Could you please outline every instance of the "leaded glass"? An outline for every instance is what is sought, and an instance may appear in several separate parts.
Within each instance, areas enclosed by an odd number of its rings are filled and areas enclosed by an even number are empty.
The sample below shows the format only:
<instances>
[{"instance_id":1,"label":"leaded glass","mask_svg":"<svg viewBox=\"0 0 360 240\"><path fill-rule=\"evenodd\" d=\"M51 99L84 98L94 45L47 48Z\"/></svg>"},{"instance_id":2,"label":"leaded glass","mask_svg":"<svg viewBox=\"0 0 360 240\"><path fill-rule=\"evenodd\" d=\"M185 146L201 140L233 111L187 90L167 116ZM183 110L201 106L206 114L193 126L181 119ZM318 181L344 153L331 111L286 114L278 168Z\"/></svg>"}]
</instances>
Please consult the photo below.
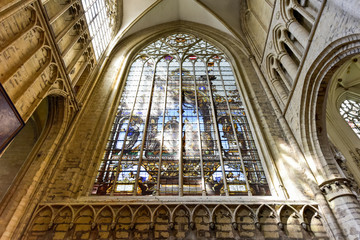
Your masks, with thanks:
<instances>
[{"instance_id":1,"label":"leaded glass","mask_svg":"<svg viewBox=\"0 0 360 240\"><path fill-rule=\"evenodd\" d=\"M360 139L360 102L358 102L351 100L346 100L341 104L340 109L340 113L341 115L357 135Z\"/></svg>"},{"instance_id":2,"label":"leaded glass","mask_svg":"<svg viewBox=\"0 0 360 240\"><path fill-rule=\"evenodd\" d=\"M177 33L160 39L150 44L138 53L131 66L105 152L97 175L92 194L97 195L207 195L211 196L222 195L270 195L269 189L247 118L245 109L231 67L224 54L211 44L190 34Z\"/></svg>"},{"instance_id":3,"label":"leaded glass","mask_svg":"<svg viewBox=\"0 0 360 240\"><path fill-rule=\"evenodd\" d=\"M106 4L104 0L82 0L82 2L85 12L86 21L89 27L90 35L92 39L92 43L95 53L96 59L99 59L102 54L107 46L111 38L110 20L106 12Z\"/></svg>"}]
</instances>

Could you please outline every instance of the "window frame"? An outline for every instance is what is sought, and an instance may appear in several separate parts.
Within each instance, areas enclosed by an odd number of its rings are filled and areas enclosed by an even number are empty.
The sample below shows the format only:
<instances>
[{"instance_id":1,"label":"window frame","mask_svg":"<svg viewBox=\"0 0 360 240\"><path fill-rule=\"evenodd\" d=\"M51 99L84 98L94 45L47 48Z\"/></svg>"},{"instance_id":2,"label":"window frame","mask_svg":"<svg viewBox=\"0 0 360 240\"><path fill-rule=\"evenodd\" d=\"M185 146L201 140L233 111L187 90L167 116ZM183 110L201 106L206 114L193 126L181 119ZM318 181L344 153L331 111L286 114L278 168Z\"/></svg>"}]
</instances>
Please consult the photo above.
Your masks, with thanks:
<instances>
[{"instance_id":1,"label":"window frame","mask_svg":"<svg viewBox=\"0 0 360 240\"><path fill-rule=\"evenodd\" d=\"M243 103L243 107L246 114L248 125L251 131L253 140L256 147L258 156L258 160L261 166L262 166L262 170L265 175L269 189L270 195L274 195L272 186L271 179L268 172L267 167L264 161L264 156L262 150L261 145L258 140L258 134L255 130L253 126L253 120L254 116L251 116L249 113L254 111L249 111L246 101L244 97L243 90L240 86L239 76L236 73L236 67L230 60L222 50L220 50L224 56L230 68L231 68L232 76L236 85L236 89L241 98ZM126 73L124 79L122 83L121 90L118 96L123 96L125 87L131 67L134 62L134 58L138 57L138 53L134 55L131 61L129 61ZM210 44L216 48L219 49L215 44L213 44L208 40L203 39L205 42ZM156 42L154 41L149 44L146 44L145 47L141 48L142 50L149 46L150 44ZM248 195L251 196L251 194Z\"/></svg>"}]
</instances>

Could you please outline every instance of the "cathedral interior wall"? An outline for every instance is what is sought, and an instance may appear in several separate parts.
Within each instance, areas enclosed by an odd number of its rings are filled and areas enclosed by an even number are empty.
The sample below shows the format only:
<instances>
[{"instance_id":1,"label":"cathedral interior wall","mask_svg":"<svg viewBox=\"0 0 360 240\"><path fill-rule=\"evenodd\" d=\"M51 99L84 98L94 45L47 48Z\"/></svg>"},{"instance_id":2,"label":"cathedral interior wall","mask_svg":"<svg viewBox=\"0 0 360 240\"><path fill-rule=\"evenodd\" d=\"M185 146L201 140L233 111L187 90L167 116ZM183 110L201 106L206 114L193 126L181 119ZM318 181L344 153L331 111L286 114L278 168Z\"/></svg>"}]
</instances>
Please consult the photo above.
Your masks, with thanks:
<instances>
[{"instance_id":1,"label":"cathedral interior wall","mask_svg":"<svg viewBox=\"0 0 360 240\"><path fill-rule=\"evenodd\" d=\"M359 55L360 30L358 13L353 10L360 6L357 0L348 0L342 5L336 0L290 1L267 1L260 9L261 1L248 1L243 26L244 37L240 41L214 28L186 21L178 21L160 25L137 32L120 41L100 58L96 58L80 0L68 1L0 1L0 82L26 125L23 130L1 156L1 164L7 164L0 171L1 188L0 223L0 235L2 239L208 239L241 239L245 238L280 239L354 239L359 233L360 206L356 197L360 157L356 143L360 140L355 138L351 144L344 144L333 137L333 143L349 160L345 163L335 156L329 143L326 128L326 103L329 86L334 84L332 76L348 61ZM91 196L91 191L104 150L132 59L140 49L161 36L175 32L184 32L196 35L219 47L228 57L238 82L271 192L271 196L215 197L158 197ZM122 3L110 2L113 9L121 9ZM119 29L119 23L112 22L112 29Z\"/></svg>"}]
</instances>

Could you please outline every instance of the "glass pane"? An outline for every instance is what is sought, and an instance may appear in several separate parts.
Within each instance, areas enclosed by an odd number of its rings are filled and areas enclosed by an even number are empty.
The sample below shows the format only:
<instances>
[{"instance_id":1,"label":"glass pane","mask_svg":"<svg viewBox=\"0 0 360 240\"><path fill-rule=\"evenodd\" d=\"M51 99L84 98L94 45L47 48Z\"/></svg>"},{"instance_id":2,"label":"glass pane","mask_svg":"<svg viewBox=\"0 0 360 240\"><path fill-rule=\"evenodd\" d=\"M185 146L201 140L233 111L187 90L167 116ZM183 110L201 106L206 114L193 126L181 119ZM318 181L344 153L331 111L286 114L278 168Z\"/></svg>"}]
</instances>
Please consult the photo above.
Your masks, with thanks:
<instances>
[{"instance_id":1,"label":"glass pane","mask_svg":"<svg viewBox=\"0 0 360 240\"><path fill-rule=\"evenodd\" d=\"M134 195L240 195L270 195L269 189L244 108L230 64L225 59L224 54L210 44L191 35L178 33L158 40L144 48L136 57L130 69L116 116L94 186L93 194ZM104 21L96 19L94 22L102 23ZM182 186L178 185L182 179Z\"/></svg>"},{"instance_id":2,"label":"glass pane","mask_svg":"<svg viewBox=\"0 0 360 240\"><path fill-rule=\"evenodd\" d=\"M351 100L345 100L341 105L339 110L341 115L348 124L357 135L360 139L360 102L358 102Z\"/></svg>"},{"instance_id":3,"label":"glass pane","mask_svg":"<svg viewBox=\"0 0 360 240\"><path fill-rule=\"evenodd\" d=\"M84 7L86 19L87 23L89 27L90 36L92 39L92 43L94 50L96 59L98 60L104 51L106 47L110 41L111 37L111 31L109 31L110 20L106 13L106 6L104 0L97 0L92 2L85 0L81 0Z\"/></svg>"}]
</instances>

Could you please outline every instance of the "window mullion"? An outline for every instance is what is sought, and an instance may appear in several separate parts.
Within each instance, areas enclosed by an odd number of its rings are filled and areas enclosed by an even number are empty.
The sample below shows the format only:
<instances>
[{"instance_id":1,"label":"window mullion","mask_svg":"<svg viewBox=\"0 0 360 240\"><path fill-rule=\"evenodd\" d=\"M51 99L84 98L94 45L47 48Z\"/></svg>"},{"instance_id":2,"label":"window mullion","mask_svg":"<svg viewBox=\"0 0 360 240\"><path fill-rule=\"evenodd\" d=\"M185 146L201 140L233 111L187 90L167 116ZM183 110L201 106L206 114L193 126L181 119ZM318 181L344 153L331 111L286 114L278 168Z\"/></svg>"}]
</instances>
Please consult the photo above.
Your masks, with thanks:
<instances>
[{"instance_id":1,"label":"window mullion","mask_svg":"<svg viewBox=\"0 0 360 240\"><path fill-rule=\"evenodd\" d=\"M245 113L246 109L241 102L238 83L229 63L225 59L224 53L205 41L188 34L178 33L160 39L141 50L130 68L113 126L92 193L99 195L175 195L179 196L190 195L217 195L225 196L236 195L269 195L269 189ZM98 28L99 24L105 26L108 21L103 19L105 11L103 2L94 3L99 0L89 0L92 23L91 28L96 34L92 41L99 44L93 49L99 57L107 45L102 43L111 31ZM347 118L357 118L352 115L351 103L346 109ZM94 9L100 10L98 16L94 15ZM217 73L212 73L213 68Z\"/></svg>"},{"instance_id":2,"label":"window mullion","mask_svg":"<svg viewBox=\"0 0 360 240\"><path fill-rule=\"evenodd\" d=\"M183 120L182 113L183 115L182 105L183 101L182 100L182 93L183 95L182 86L182 65L180 57L179 59L179 195L182 196L183 196L183 141L182 137L183 133Z\"/></svg>"},{"instance_id":3,"label":"window mullion","mask_svg":"<svg viewBox=\"0 0 360 240\"><path fill-rule=\"evenodd\" d=\"M241 152L240 146L234 123L231 112L230 107L230 105L228 101L227 92L225 88L225 87L222 74L220 64L220 60L218 63L218 67L221 80L225 95L225 98L227 106L231 124L235 138L236 143L241 163L242 169L244 176L248 193L249 196L252 196L251 190L249 184L247 176L243 159Z\"/></svg>"},{"instance_id":4,"label":"window mullion","mask_svg":"<svg viewBox=\"0 0 360 240\"><path fill-rule=\"evenodd\" d=\"M229 196L228 188L226 179L225 168L223 157L222 155L221 140L219 132L218 127L216 116L215 106L213 97L213 93L210 82L210 78L209 78L207 62L205 62L206 75L209 91L211 105L211 109L213 117L214 127L216 133L218 150L219 152L219 156L221 165L222 175L223 176L222 179L224 184L224 188L226 196Z\"/></svg>"},{"instance_id":5,"label":"window mullion","mask_svg":"<svg viewBox=\"0 0 360 240\"><path fill-rule=\"evenodd\" d=\"M201 132L200 125L199 109L198 102L198 95L196 82L195 67L195 62L192 62L193 66L193 71L194 89L195 101L197 118L198 132L199 141L198 139L199 144L200 162L201 177L201 181L202 195L205 196L206 194L205 178L204 173L203 159L202 150Z\"/></svg>"},{"instance_id":6,"label":"window mullion","mask_svg":"<svg viewBox=\"0 0 360 240\"><path fill-rule=\"evenodd\" d=\"M113 136L110 141L111 141L111 145L110 150L106 151L106 157L103 159L106 159L106 162L109 162L113 155L113 150L115 147L117 141L116 139L118 138L120 131L119 132L120 124L120 120L121 120L117 115L116 120L116 130L113 131ZM110 172L110 164L107 164L107 167L103 166L105 167L103 168L107 170L106 171L105 179L108 179ZM102 170L104 171L106 170Z\"/></svg>"},{"instance_id":7,"label":"window mullion","mask_svg":"<svg viewBox=\"0 0 360 240\"><path fill-rule=\"evenodd\" d=\"M141 72L139 78L139 80L137 86L135 97L129 119L122 147L119 159L119 161L113 185L114 186L111 191L111 194L109 195L113 195L116 187L116 185L120 170L120 163L121 163L124 152L124 151L126 144L127 138L129 131L129 129L131 122L136 102L136 98L137 98L140 85L143 72L145 63L145 61L142 66Z\"/></svg>"},{"instance_id":8,"label":"window mullion","mask_svg":"<svg viewBox=\"0 0 360 240\"><path fill-rule=\"evenodd\" d=\"M154 65L153 74L152 78L152 82L149 96L149 100L147 110L147 114L145 119L145 123L144 127L142 140L139 158L138 162L138 166L137 170L135 183L133 195L136 195L140 173L142 163L144 146L145 144L147 132L147 129L149 121L151 109L152 100L154 85L155 80L156 68L157 63L155 64Z\"/></svg>"},{"instance_id":9,"label":"window mullion","mask_svg":"<svg viewBox=\"0 0 360 240\"><path fill-rule=\"evenodd\" d=\"M164 98L163 112L162 119L162 125L161 140L160 149L159 164L157 184L157 186L156 191L157 189L156 195L159 195L160 193L160 181L161 175L162 157L163 152L164 136L165 118L167 102L168 81L169 75L169 66L170 62L168 62L167 65L166 78L166 82Z\"/></svg>"}]
</instances>

